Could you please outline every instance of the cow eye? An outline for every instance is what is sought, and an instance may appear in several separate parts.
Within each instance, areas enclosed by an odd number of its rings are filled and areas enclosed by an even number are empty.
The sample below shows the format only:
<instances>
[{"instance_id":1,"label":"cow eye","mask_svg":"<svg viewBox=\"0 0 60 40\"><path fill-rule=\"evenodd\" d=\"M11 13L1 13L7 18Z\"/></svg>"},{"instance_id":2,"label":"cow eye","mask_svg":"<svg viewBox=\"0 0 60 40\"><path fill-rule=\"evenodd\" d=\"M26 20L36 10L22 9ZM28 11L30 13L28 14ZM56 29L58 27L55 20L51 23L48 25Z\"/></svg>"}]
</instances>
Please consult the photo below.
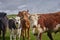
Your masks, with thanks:
<instances>
[{"instance_id":1,"label":"cow eye","mask_svg":"<svg viewBox=\"0 0 60 40\"><path fill-rule=\"evenodd\" d=\"M18 21L19 21L19 20L18 19Z\"/></svg>"}]
</instances>

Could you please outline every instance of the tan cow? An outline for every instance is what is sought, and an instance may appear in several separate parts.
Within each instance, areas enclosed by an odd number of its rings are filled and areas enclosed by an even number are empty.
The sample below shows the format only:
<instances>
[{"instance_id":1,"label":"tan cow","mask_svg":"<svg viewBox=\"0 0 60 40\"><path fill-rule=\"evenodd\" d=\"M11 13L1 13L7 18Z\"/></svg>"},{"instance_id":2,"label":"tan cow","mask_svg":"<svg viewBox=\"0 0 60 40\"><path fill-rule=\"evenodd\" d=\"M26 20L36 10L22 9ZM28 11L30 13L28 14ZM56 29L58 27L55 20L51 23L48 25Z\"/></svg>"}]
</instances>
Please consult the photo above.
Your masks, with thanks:
<instances>
[{"instance_id":1,"label":"tan cow","mask_svg":"<svg viewBox=\"0 0 60 40\"><path fill-rule=\"evenodd\" d=\"M28 40L29 40L29 34L30 26L30 22L28 18L29 14L28 11L27 11L23 10L25 11L20 11L17 16L21 17L21 21L22 31L23 40L25 40L23 39L27 36L28 38ZM26 35L26 34L27 34L27 35Z\"/></svg>"}]
</instances>

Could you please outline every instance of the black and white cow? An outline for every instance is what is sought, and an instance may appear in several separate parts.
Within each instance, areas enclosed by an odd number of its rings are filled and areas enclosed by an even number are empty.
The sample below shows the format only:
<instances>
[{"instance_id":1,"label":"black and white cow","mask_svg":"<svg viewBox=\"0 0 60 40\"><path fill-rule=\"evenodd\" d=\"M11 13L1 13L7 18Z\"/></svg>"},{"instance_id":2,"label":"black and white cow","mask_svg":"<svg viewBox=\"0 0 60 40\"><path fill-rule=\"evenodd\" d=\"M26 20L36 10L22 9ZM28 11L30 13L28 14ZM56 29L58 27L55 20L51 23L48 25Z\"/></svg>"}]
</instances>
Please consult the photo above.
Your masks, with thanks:
<instances>
[{"instance_id":1,"label":"black and white cow","mask_svg":"<svg viewBox=\"0 0 60 40\"><path fill-rule=\"evenodd\" d=\"M9 19L9 23L10 35L10 40L12 40L13 37L14 39L15 40L16 40L16 36L18 36L18 40L20 40L21 30L20 21L20 17L15 17L17 18L11 18Z\"/></svg>"}]
</instances>

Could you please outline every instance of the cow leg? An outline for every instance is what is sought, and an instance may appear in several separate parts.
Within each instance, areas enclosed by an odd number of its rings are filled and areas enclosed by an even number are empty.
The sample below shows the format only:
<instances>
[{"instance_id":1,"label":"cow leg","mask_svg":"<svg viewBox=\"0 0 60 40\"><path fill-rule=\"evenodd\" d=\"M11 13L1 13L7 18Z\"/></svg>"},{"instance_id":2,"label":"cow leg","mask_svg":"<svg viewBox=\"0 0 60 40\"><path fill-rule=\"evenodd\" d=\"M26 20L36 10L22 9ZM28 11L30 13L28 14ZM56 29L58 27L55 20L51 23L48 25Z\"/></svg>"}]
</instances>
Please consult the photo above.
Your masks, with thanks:
<instances>
[{"instance_id":1,"label":"cow leg","mask_svg":"<svg viewBox=\"0 0 60 40\"><path fill-rule=\"evenodd\" d=\"M13 39L16 40L16 29L13 29Z\"/></svg>"},{"instance_id":2,"label":"cow leg","mask_svg":"<svg viewBox=\"0 0 60 40\"><path fill-rule=\"evenodd\" d=\"M18 40L20 40L21 33L21 29L18 29Z\"/></svg>"},{"instance_id":3,"label":"cow leg","mask_svg":"<svg viewBox=\"0 0 60 40\"><path fill-rule=\"evenodd\" d=\"M37 39L35 40L39 40L39 36L36 36Z\"/></svg>"},{"instance_id":4,"label":"cow leg","mask_svg":"<svg viewBox=\"0 0 60 40\"><path fill-rule=\"evenodd\" d=\"M25 38L26 36L26 27L25 29Z\"/></svg>"},{"instance_id":5,"label":"cow leg","mask_svg":"<svg viewBox=\"0 0 60 40\"><path fill-rule=\"evenodd\" d=\"M0 31L0 40L1 38L1 29Z\"/></svg>"},{"instance_id":6,"label":"cow leg","mask_svg":"<svg viewBox=\"0 0 60 40\"><path fill-rule=\"evenodd\" d=\"M3 40L5 40L5 34L6 30L3 30Z\"/></svg>"},{"instance_id":7,"label":"cow leg","mask_svg":"<svg viewBox=\"0 0 60 40\"><path fill-rule=\"evenodd\" d=\"M30 40L29 29L29 27L27 31L28 35L28 40Z\"/></svg>"},{"instance_id":8,"label":"cow leg","mask_svg":"<svg viewBox=\"0 0 60 40\"><path fill-rule=\"evenodd\" d=\"M52 32L47 32L47 34L50 39L51 40L53 40L51 33Z\"/></svg>"},{"instance_id":9,"label":"cow leg","mask_svg":"<svg viewBox=\"0 0 60 40\"><path fill-rule=\"evenodd\" d=\"M10 32L10 40L12 40L13 35L11 30Z\"/></svg>"},{"instance_id":10,"label":"cow leg","mask_svg":"<svg viewBox=\"0 0 60 40\"><path fill-rule=\"evenodd\" d=\"M10 40L12 40L12 34L10 34Z\"/></svg>"},{"instance_id":11,"label":"cow leg","mask_svg":"<svg viewBox=\"0 0 60 40\"><path fill-rule=\"evenodd\" d=\"M18 40L20 40L20 33L18 36Z\"/></svg>"},{"instance_id":12,"label":"cow leg","mask_svg":"<svg viewBox=\"0 0 60 40\"><path fill-rule=\"evenodd\" d=\"M0 37L1 35L1 29L0 31Z\"/></svg>"},{"instance_id":13,"label":"cow leg","mask_svg":"<svg viewBox=\"0 0 60 40\"><path fill-rule=\"evenodd\" d=\"M41 40L42 34L43 33L38 34L37 40L38 39L39 40Z\"/></svg>"},{"instance_id":14,"label":"cow leg","mask_svg":"<svg viewBox=\"0 0 60 40\"><path fill-rule=\"evenodd\" d=\"M22 29L22 34L23 40L25 40L24 33L24 29Z\"/></svg>"},{"instance_id":15,"label":"cow leg","mask_svg":"<svg viewBox=\"0 0 60 40\"><path fill-rule=\"evenodd\" d=\"M14 40L16 40L16 35L13 36Z\"/></svg>"}]
</instances>

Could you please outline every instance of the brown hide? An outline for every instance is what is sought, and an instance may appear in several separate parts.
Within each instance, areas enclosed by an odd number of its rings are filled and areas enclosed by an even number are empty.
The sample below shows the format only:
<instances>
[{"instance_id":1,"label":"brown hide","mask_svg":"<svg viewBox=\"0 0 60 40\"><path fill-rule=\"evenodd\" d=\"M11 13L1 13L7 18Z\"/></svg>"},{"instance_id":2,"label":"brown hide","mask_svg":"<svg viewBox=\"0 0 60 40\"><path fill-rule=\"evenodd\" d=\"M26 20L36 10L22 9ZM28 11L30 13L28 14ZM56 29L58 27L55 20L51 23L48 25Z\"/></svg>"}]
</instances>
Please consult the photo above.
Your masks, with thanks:
<instances>
[{"instance_id":1,"label":"brown hide","mask_svg":"<svg viewBox=\"0 0 60 40\"><path fill-rule=\"evenodd\" d=\"M28 12L28 11L23 10L25 11L20 11L17 16L21 17L21 21L22 31L23 40L25 39L23 38L27 36L28 36L28 40L29 40L29 34L30 26L30 22L28 18L29 13ZM27 31L27 32L26 33L26 31ZM24 35L25 33L25 36ZM26 34L27 34L27 35L26 36Z\"/></svg>"},{"instance_id":2,"label":"brown hide","mask_svg":"<svg viewBox=\"0 0 60 40\"><path fill-rule=\"evenodd\" d=\"M59 25L60 23L60 12L57 12L55 13L43 14L39 14L40 16L38 22L38 24L40 24L42 28L45 27L49 29L50 31L50 29L54 29L58 23Z\"/></svg>"}]
</instances>

